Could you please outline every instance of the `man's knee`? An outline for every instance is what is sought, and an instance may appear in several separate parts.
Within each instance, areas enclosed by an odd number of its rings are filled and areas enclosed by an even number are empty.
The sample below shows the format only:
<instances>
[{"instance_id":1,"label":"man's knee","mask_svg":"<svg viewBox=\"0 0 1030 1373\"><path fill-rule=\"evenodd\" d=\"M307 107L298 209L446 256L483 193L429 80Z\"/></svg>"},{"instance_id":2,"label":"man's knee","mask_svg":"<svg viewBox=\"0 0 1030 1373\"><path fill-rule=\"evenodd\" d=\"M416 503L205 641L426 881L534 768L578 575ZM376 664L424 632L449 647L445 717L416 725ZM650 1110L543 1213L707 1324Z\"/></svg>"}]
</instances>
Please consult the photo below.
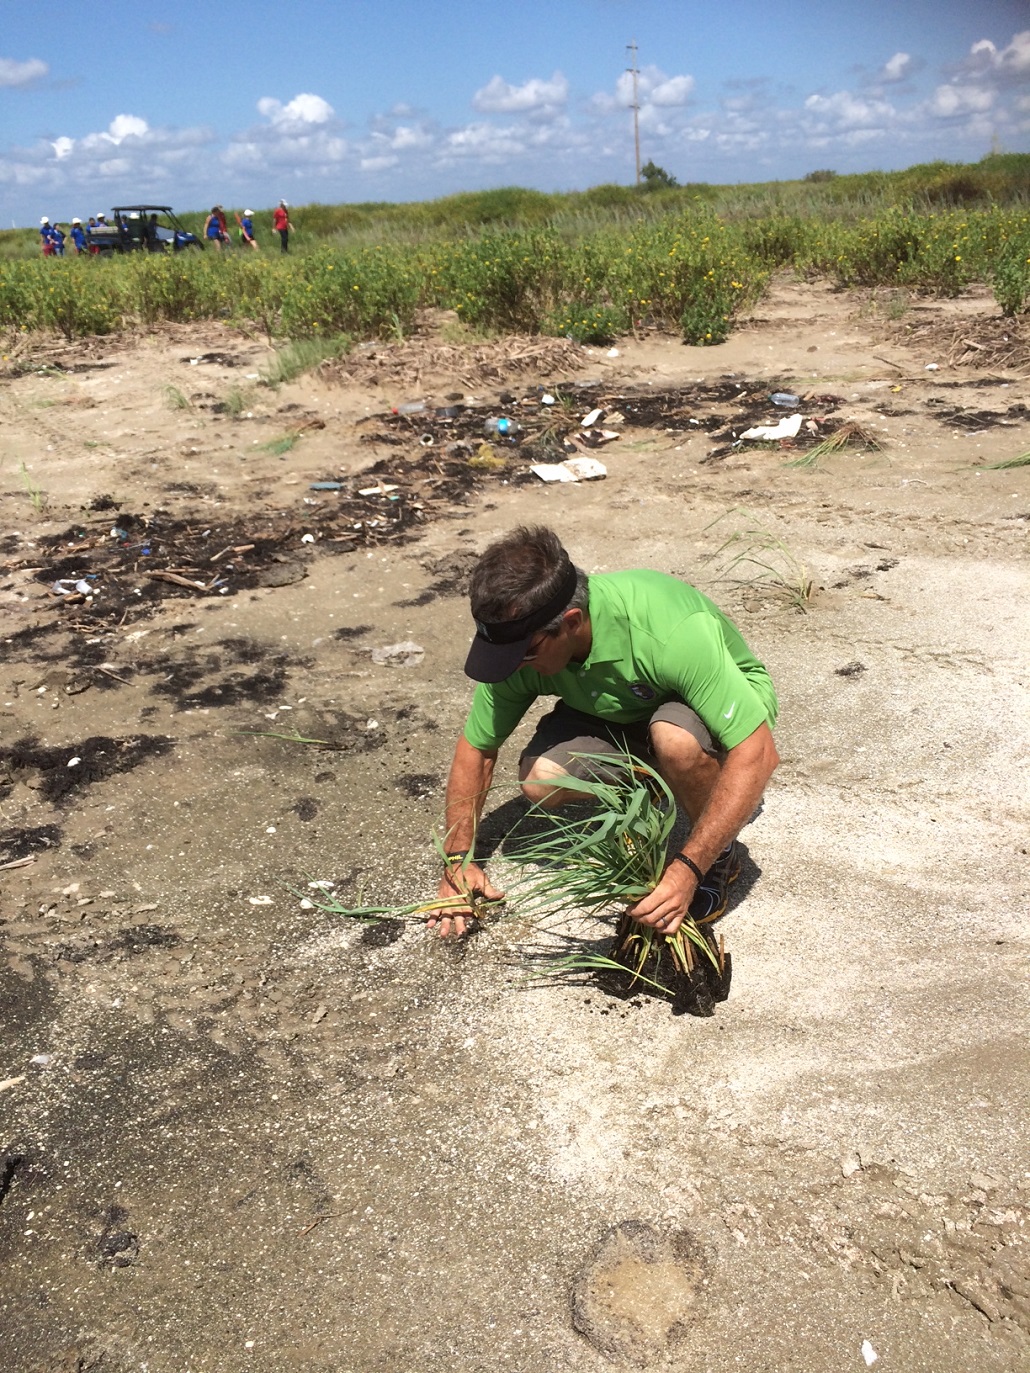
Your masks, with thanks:
<instances>
[{"instance_id":1,"label":"man's knee","mask_svg":"<svg viewBox=\"0 0 1030 1373\"><path fill-rule=\"evenodd\" d=\"M653 721L650 727L651 745L659 764L671 764L681 769L707 768L718 761L716 755L706 749L694 735L681 726L665 721Z\"/></svg>"},{"instance_id":2,"label":"man's knee","mask_svg":"<svg viewBox=\"0 0 1030 1373\"><path fill-rule=\"evenodd\" d=\"M562 779L567 777L568 773L559 765L544 757L525 760L520 767L520 780L522 793L531 803L545 807L560 805L568 797L568 791L561 786Z\"/></svg>"}]
</instances>

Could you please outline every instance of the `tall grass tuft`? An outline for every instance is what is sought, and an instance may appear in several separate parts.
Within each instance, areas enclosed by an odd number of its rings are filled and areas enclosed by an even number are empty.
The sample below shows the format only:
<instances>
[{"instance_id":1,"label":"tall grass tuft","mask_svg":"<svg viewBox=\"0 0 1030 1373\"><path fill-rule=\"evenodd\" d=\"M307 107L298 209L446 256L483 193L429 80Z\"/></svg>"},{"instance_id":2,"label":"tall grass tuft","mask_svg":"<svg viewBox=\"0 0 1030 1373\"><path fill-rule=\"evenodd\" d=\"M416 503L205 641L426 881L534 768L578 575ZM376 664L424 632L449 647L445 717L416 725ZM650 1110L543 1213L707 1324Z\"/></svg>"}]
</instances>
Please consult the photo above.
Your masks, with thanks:
<instances>
[{"instance_id":1,"label":"tall grass tuft","mask_svg":"<svg viewBox=\"0 0 1030 1373\"><path fill-rule=\"evenodd\" d=\"M535 805L501 844L517 872L508 884L507 905L533 920L542 931L552 931L555 923L585 916L620 916L609 954L582 947L557 958L540 956L533 960L534 974L557 976L600 973L619 996L646 989L672 999L675 1009L710 1015L712 1002L726 997L731 969L723 945L688 917L674 936L667 936L630 918L625 910L655 889L665 870L669 839L676 820L676 799L658 771L628 752L621 755L578 755L599 774L591 778L562 777L561 786L592 806L588 815L563 815ZM396 907L367 905L348 908L327 894L309 899L329 914L365 920L387 917L423 919L433 911L461 913L468 904L463 896L444 903L434 900ZM491 905L473 896L471 909L480 920ZM442 838L433 836L438 853L445 855Z\"/></svg>"}]
</instances>

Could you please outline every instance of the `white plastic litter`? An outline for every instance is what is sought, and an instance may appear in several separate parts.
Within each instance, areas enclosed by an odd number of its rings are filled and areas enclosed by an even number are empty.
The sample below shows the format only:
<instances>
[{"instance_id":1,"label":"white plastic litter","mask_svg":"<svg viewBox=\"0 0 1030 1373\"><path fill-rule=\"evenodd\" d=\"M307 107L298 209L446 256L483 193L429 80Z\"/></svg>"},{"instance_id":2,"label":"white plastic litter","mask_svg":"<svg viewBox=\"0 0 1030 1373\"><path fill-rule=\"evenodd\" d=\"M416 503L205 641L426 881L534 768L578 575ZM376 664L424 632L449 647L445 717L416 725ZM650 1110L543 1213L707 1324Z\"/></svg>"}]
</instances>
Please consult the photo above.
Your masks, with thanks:
<instances>
[{"instance_id":1,"label":"white plastic litter","mask_svg":"<svg viewBox=\"0 0 1030 1373\"><path fill-rule=\"evenodd\" d=\"M616 358L620 356L620 351L617 347L613 347L607 352L606 356L610 358Z\"/></svg>"},{"instance_id":2,"label":"white plastic litter","mask_svg":"<svg viewBox=\"0 0 1030 1373\"><path fill-rule=\"evenodd\" d=\"M301 542L308 543L315 543L315 537L312 533L307 533L301 536Z\"/></svg>"},{"instance_id":3,"label":"white plastic litter","mask_svg":"<svg viewBox=\"0 0 1030 1373\"><path fill-rule=\"evenodd\" d=\"M559 464L536 464L531 467L531 471L542 480L549 483L566 483L600 479L607 476L607 468L596 459L585 457L572 457Z\"/></svg>"},{"instance_id":4,"label":"white plastic litter","mask_svg":"<svg viewBox=\"0 0 1030 1373\"><path fill-rule=\"evenodd\" d=\"M861 1352L867 1367L871 1367L878 1359L878 1354L872 1345L868 1340L864 1340L861 1346Z\"/></svg>"},{"instance_id":5,"label":"white plastic litter","mask_svg":"<svg viewBox=\"0 0 1030 1373\"><path fill-rule=\"evenodd\" d=\"M581 422L582 429L591 429L600 421L604 414L603 408L596 408L584 417Z\"/></svg>"},{"instance_id":6,"label":"white plastic litter","mask_svg":"<svg viewBox=\"0 0 1030 1373\"><path fill-rule=\"evenodd\" d=\"M548 406L556 404L556 399L553 395L546 393L541 396L541 403Z\"/></svg>"},{"instance_id":7,"label":"white plastic litter","mask_svg":"<svg viewBox=\"0 0 1030 1373\"><path fill-rule=\"evenodd\" d=\"M747 439L776 440L795 437L799 433L803 419L799 413L785 418L775 425L756 426L742 433L740 438Z\"/></svg>"},{"instance_id":8,"label":"white plastic litter","mask_svg":"<svg viewBox=\"0 0 1030 1373\"><path fill-rule=\"evenodd\" d=\"M933 371L939 370L939 364L932 363L926 365L924 370Z\"/></svg>"},{"instance_id":9,"label":"white plastic litter","mask_svg":"<svg viewBox=\"0 0 1030 1373\"><path fill-rule=\"evenodd\" d=\"M258 896L252 896L248 898L249 904L256 906L269 906L273 904L272 898L267 895L260 895Z\"/></svg>"}]
</instances>

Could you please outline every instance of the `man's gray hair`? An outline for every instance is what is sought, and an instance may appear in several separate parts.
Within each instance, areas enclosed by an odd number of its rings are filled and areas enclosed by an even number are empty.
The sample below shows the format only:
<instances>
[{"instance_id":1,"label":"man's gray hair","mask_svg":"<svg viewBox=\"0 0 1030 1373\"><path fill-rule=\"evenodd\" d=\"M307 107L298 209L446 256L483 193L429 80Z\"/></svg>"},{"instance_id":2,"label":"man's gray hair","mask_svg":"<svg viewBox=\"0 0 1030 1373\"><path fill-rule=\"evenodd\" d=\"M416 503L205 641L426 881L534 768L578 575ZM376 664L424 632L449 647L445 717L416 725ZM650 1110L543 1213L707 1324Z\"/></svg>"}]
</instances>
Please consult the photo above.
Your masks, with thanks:
<instances>
[{"instance_id":1,"label":"man's gray hair","mask_svg":"<svg viewBox=\"0 0 1030 1373\"><path fill-rule=\"evenodd\" d=\"M484 623L497 623L529 615L559 593L571 561L556 533L546 526L520 526L487 547L471 573L469 591L473 618ZM588 575L577 567L575 591L568 605L541 629L552 635L560 626L566 609L588 609Z\"/></svg>"}]
</instances>

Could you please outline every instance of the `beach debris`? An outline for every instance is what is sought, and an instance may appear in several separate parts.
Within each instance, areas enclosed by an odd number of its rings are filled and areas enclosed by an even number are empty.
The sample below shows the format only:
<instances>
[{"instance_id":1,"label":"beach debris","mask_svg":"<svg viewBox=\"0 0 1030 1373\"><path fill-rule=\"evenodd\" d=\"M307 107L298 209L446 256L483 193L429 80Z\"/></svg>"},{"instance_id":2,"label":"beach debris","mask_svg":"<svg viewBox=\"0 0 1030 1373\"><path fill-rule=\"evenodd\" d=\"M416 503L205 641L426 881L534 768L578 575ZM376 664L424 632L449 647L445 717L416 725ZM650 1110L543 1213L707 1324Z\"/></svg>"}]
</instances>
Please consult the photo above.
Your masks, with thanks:
<instances>
[{"instance_id":1,"label":"beach debris","mask_svg":"<svg viewBox=\"0 0 1030 1373\"><path fill-rule=\"evenodd\" d=\"M581 429L590 430L595 426L604 418L605 412L602 408L595 408L588 413L581 421Z\"/></svg>"},{"instance_id":2,"label":"beach debris","mask_svg":"<svg viewBox=\"0 0 1030 1373\"><path fill-rule=\"evenodd\" d=\"M787 408L796 408L800 403L800 398L796 395L792 393L780 392L769 393L768 399L776 406Z\"/></svg>"},{"instance_id":3,"label":"beach debris","mask_svg":"<svg viewBox=\"0 0 1030 1373\"><path fill-rule=\"evenodd\" d=\"M878 1359L878 1355L876 1350L868 1339L862 1341L861 1349L861 1353L867 1367L871 1367Z\"/></svg>"},{"instance_id":4,"label":"beach debris","mask_svg":"<svg viewBox=\"0 0 1030 1373\"><path fill-rule=\"evenodd\" d=\"M603 429L591 428L583 430L577 435L578 440L588 447L594 448L602 446L620 437L619 432Z\"/></svg>"},{"instance_id":5,"label":"beach debris","mask_svg":"<svg viewBox=\"0 0 1030 1373\"><path fill-rule=\"evenodd\" d=\"M755 426L745 431L740 435L741 439L764 440L772 441L796 437L800 430L803 418L799 413L779 421L776 425L763 425Z\"/></svg>"},{"instance_id":6,"label":"beach debris","mask_svg":"<svg viewBox=\"0 0 1030 1373\"><path fill-rule=\"evenodd\" d=\"M545 483L572 483L587 480L594 480L606 477L607 473L606 467L596 459L585 457L571 457L558 464L533 464L530 470Z\"/></svg>"}]
</instances>

